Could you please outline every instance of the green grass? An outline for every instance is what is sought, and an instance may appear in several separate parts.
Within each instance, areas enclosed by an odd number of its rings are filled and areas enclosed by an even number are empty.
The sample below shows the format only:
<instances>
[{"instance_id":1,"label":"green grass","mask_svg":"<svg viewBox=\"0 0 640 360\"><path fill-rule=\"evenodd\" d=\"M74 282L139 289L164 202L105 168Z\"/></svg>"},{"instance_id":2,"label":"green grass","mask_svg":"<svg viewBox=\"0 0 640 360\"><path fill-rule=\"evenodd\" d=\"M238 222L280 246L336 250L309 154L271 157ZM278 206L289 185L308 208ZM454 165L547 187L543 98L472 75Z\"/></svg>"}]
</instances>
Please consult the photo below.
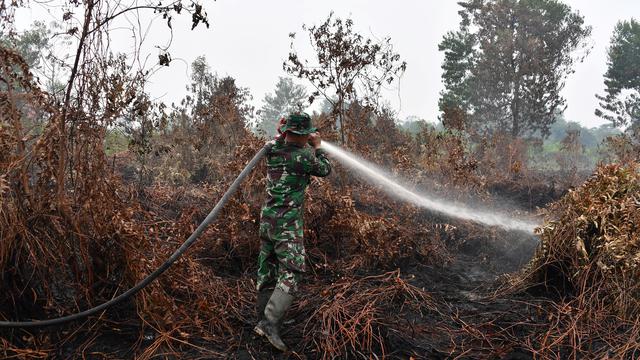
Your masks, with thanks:
<instances>
[{"instance_id":1,"label":"green grass","mask_svg":"<svg viewBox=\"0 0 640 360\"><path fill-rule=\"evenodd\" d=\"M128 149L129 140L126 135L122 133L119 129L108 129L105 137L104 146L105 152L107 156L113 155L113 154L124 151Z\"/></svg>"}]
</instances>

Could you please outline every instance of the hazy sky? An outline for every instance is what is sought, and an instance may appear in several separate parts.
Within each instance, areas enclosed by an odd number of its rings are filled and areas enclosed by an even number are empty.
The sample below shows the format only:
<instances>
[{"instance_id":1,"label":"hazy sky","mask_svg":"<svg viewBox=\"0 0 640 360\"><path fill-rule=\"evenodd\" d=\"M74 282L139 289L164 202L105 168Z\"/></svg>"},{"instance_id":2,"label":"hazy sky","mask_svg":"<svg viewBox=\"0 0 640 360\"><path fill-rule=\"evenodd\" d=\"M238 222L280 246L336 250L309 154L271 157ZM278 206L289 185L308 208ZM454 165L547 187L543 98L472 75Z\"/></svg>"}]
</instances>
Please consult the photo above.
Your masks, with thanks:
<instances>
[{"instance_id":1,"label":"hazy sky","mask_svg":"<svg viewBox=\"0 0 640 360\"><path fill-rule=\"evenodd\" d=\"M282 63L288 54L290 45L289 32L297 32L296 47L303 52L309 41L300 28L302 24L317 24L325 20L331 10L339 17L352 17L355 29L365 35L379 38L390 36L395 49L407 63L407 69L399 85L385 92L385 97L402 118L412 115L429 120L436 119L439 93L442 89L440 67L443 57L436 46L447 31L456 29L459 22L458 6L455 0L428 1L330 0L319 1L283 0L274 1L254 0L218 0L204 1L211 25L209 29L202 27L190 32L190 18L185 16L175 20L172 46L170 51L174 59L170 67L160 69L151 79L150 90L153 95L169 102L178 100L184 95L190 69L188 65L199 55L205 55L212 69L220 75L230 75L236 78L239 85L249 88L254 97L254 103L258 109L265 94L273 90L279 76L283 76ZM583 15L587 24L593 26L591 41L593 48L584 62L576 66L576 72L570 76L563 91L568 103L566 118L591 127L606 123L593 114L598 102L594 95L603 92L603 75L606 70L606 52L612 32L617 21L640 16L640 0L564 0ZM158 50L153 46L164 44L169 33L161 18L149 12L140 12L142 24L154 22L144 47L150 63L157 61ZM21 11L17 23L23 27L35 19L50 19L56 15L48 15L34 5L34 9ZM133 42L129 30L119 30L113 36L115 48L130 49Z\"/></svg>"}]
</instances>

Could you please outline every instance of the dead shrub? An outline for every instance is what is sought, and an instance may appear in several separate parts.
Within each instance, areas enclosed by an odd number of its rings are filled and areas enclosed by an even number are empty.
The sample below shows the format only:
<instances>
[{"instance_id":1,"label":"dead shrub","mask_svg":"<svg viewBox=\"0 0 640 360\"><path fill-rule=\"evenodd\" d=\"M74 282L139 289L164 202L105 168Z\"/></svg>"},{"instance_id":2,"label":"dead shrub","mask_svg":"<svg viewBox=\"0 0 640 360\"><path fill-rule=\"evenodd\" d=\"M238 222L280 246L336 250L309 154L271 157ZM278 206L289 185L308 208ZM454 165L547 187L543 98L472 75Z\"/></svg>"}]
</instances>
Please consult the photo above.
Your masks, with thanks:
<instances>
[{"instance_id":1,"label":"dead shrub","mask_svg":"<svg viewBox=\"0 0 640 360\"><path fill-rule=\"evenodd\" d=\"M527 290L536 294L547 293L556 303L540 309L545 312L545 331L536 332L511 341L524 345L540 358L579 357L600 358L604 357L623 358L635 358L640 351L640 345L637 341L640 328L637 318L640 312L640 226L640 175L636 162L625 165L612 164L600 166L586 182L549 207L545 224L538 230L541 242L533 259L518 276L510 277L509 292Z\"/></svg>"},{"instance_id":2,"label":"dead shrub","mask_svg":"<svg viewBox=\"0 0 640 360\"><path fill-rule=\"evenodd\" d=\"M393 338L406 338L406 322L400 321L400 314L410 312L418 316L424 316L435 307L433 300L426 292L411 285L400 277L399 271L393 271L384 274L359 278L342 278L329 285L319 284L309 290L309 295L301 299L295 310L302 312L308 320L303 325L303 348L314 348L322 359L347 358L369 358L375 356L385 357L389 351L389 341Z\"/></svg>"},{"instance_id":3,"label":"dead shrub","mask_svg":"<svg viewBox=\"0 0 640 360\"><path fill-rule=\"evenodd\" d=\"M640 309L638 289L633 284L639 275L640 257L636 256L640 248L640 177L637 164L627 166L609 165L599 167L594 175L584 184L564 197L549 208L545 225L538 231L542 241L535 257L523 275L529 284L555 284L563 286L555 290L572 295L592 294L616 311L624 318L634 317Z\"/></svg>"}]
</instances>

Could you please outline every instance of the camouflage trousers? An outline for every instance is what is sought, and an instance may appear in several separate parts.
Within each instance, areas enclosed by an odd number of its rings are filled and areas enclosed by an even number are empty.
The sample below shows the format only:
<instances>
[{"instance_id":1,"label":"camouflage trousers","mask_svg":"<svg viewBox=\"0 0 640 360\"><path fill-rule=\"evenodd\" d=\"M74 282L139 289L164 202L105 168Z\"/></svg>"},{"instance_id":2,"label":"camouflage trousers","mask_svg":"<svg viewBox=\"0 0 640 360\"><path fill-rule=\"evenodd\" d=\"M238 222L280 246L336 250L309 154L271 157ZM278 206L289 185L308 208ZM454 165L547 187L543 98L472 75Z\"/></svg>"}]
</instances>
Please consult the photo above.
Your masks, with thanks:
<instances>
[{"instance_id":1,"label":"camouflage trousers","mask_svg":"<svg viewBox=\"0 0 640 360\"><path fill-rule=\"evenodd\" d=\"M303 240L303 225L302 212L300 208L285 208L275 209L266 207L262 209L260 227L261 246L258 260L257 291L274 286L289 294L297 292L301 274L306 271L305 259L306 255Z\"/></svg>"}]
</instances>

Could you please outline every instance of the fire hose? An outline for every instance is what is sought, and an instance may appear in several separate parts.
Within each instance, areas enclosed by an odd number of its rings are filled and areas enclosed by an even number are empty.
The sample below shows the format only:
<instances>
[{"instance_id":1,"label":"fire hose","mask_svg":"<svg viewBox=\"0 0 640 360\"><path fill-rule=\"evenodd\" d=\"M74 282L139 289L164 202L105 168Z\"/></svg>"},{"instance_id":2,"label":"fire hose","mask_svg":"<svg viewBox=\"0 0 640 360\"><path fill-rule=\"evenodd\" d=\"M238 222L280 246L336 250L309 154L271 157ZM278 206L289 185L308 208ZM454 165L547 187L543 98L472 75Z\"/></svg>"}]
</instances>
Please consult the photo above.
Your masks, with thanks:
<instances>
[{"instance_id":1,"label":"fire hose","mask_svg":"<svg viewBox=\"0 0 640 360\"><path fill-rule=\"evenodd\" d=\"M95 314L104 310L129 298L148 285L157 278L171 266L201 235L208 226L217 216L221 210L229 200L242 182L255 166L261 158L265 155L272 145L272 143L267 143L250 161L230 186L208 215L197 228L181 246L158 268L134 286L125 292L110 300L99 305L81 312L61 317L44 320L20 321L0 321L0 328L23 328L40 327L56 325L84 318Z\"/></svg>"}]
</instances>

